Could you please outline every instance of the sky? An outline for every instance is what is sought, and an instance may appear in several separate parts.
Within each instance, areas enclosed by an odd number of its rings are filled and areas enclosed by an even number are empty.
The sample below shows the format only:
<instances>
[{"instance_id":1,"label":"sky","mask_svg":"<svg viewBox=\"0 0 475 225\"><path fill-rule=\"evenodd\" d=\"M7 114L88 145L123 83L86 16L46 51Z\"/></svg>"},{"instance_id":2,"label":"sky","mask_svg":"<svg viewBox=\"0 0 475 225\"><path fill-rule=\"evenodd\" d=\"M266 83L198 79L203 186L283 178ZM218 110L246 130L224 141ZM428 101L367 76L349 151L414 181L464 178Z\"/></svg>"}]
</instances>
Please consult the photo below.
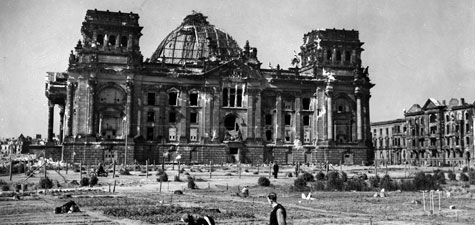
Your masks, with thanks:
<instances>
[{"instance_id":1,"label":"sky","mask_svg":"<svg viewBox=\"0 0 475 225\"><path fill-rule=\"evenodd\" d=\"M283 68L289 67L294 50L298 52L304 34L312 30L330 28L358 30L365 50L362 55L363 67L369 66L369 77L376 86L371 90L370 111L371 122L390 120L403 117L403 110L408 109L414 104L423 105L429 97L447 101L453 98L464 98L467 103L474 103L475 96L475 0L380 0L376 1L358 0L244 0L240 1L220 0L180 0L162 1L136 0L132 1L118 0L89 1L55 0L1 0L0 5L0 137L17 137L22 133L29 136L40 134L45 138L47 133L48 107L45 95L45 72L66 72L70 52L81 38L80 28L88 9L132 12L140 14L139 24L143 27L140 45L144 58L149 58L163 39L182 22L184 17L194 10L207 15L209 22L232 36L242 48L247 39L251 46L258 48L258 57L262 63L262 68L267 68L270 62L273 66L279 64ZM58 133L59 111L56 107L54 129Z\"/></svg>"}]
</instances>

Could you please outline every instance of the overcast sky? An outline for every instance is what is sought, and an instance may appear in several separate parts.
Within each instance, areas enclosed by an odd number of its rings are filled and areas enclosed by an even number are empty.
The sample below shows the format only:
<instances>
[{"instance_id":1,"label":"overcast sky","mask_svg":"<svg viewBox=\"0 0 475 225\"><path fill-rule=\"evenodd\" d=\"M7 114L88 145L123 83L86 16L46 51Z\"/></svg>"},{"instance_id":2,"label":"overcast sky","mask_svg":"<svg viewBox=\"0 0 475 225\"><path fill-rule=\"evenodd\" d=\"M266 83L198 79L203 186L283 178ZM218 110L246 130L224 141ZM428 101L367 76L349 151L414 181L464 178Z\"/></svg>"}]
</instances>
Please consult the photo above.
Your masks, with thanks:
<instances>
[{"instance_id":1,"label":"overcast sky","mask_svg":"<svg viewBox=\"0 0 475 225\"><path fill-rule=\"evenodd\" d=\"M429 97L447 101L452 98L463 98L471 104L475 99L475 1L463 0L447 0L443 1L425 0L392 0L364 1L360 0L298 1L253 0L243 1L227 1L223 0L209 1L145 1L113 1L19 0L1 0L0 7L0 137L17 137L20 133L31 136L41 134L45 137L47 130L48 108L45 93L45 76L47 71L61 72L67 69L69 53L81 38L80 29L87 9L107 10L138 13L140 17L139 24L144 27L140 45L144 58L150 57L162 39L182 22L183 18L194 10L208 16L209 22L232 36L241 47L249 40L251 47L258 47L258 56L265 69L270 62L273 66L280 64L283 69L289 67L294 50L298 51L304 34L312 30L330 28L359 30L364 50L362 56L363 66L369 66L370 79L376 85L371 92L371 122L403 118L403 109L409 109L414 103L422 106ZM58 108L55 112L55 132L58 133Z\"/></svg>"}]
</instances>

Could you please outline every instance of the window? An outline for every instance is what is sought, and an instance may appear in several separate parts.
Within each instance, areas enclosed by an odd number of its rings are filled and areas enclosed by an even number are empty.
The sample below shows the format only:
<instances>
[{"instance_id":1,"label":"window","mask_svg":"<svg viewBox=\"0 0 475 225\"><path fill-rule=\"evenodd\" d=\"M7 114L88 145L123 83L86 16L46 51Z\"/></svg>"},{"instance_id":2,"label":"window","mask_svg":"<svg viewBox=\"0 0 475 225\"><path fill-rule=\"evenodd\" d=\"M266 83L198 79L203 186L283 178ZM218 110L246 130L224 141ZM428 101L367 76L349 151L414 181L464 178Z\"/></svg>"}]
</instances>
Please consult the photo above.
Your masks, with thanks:
<instances>
[{"instance_id":1,"label":"window","mask_svg":"<svg viewBox=\"0 0 475 225\"><path fill-rule=\"evenodd\" d=\"M466 137L465 139L467 140L465 142L466 146L470 146L470 137Z\"/></svg>"},{"instance_id":2,"label":"window","mask_svg":"<svg viewBox=\"0 0 475 225\"><path fill-rule=\"evenodd\" d=\"M270 114L266 114L265 117L265 125L272 125L272 115Z\"/></svg>"},{"instance_id":3,"label":"window","mask_svg":"<svg viewBox=\"0 0 475 225\"><path fill-rule=\"evenodd\" d=\"M266 139L267 141L271 141L272 139L272 131L270 130L266 130L265 136L266 134Z\"/></svg>"},{"instance_id":4,"label":"window","mask_svg":"<svg viewBox=\"0 0 475 225\"><path fill-rule=\"evenodd\" d=\"M341 61L342 57L341 58L342 54L341 56L341 52L342 51L338 50L336 52L336 61Z\"/></svg>"},{"instance_id":5,"label":"window","mask_svg":"<svg viewBox=\"0 0 475 225\"><path fill-rule=\"evenodd\" d=\"M176 141L176 128L169 128L169 140L172 141Z\"/></svg>"},{"instance_id":6,"label":"window","mask_svg":"<svg viewBox=\"0 0 475 225\"><path fill-rule=\"evenodd\" d=\"M153 140L154 138L154 128L152 127L147 127L146 139L149 140Z\"/></svg>"},{"instance_id":7,"label":"window","mask_svg":"<svg viewBox=\"0 0 475 225\"><path fill-rule=\"evenodd\" d=\"M291 125L291 115L289 114L285 114L285 125L287 126Z\"/></svg>"},{"instance_id":8,"label":"window","mask_svg":"<svg viewBox=\"0 0 475 225\"><path fill-rule=\"evenodd\" d=\"M147 122L154 122L155 120L155 112L153 111L148 111L147 114Z\"/></svg>"},{"instance_id":9,"label":"window","mask_svg":"<svg viewBox=\"0 0 475 225\"><path fill-rule=\"evenodd\" d=\"M189 97L190 101L190 106L198 106L198 93L191 93Z\"/></svg>"},{"instance_id":10,"label":"window","mask_svg":"<svg viewBox=\"0 0 475 225\"><path fill-rule=\"evenodd\" d=\"M197 123L197 113L195 112L190 112L190 123Z\"/></svg>"},{"instance_id":11,"label":"window","mask_svg":"<svg viewBox=\"0 0 475 225\"><path fill-rule=\"evenodd\" d=\"M223 106L226 107L242 107L242 101L243 89L239 88L224 88L222 94L223 92Z\"/></svg>"},{"instance_id":12,"label":"window","mask_svg":"<svg viewBox=\"0 0 475 225\"><path fill-rule=\"evenodd\" d=\"M178 105L177 102L178 93L176 92L171 92L168 95L169 99L168 99L169 101L169 105L173 106L177 106Z\"/></svg>"},{"instance_id":13,"label":"window","mask_svg":"<svg viewBox=\"0 0 475 225\"><path fill-rule=\"evenodd\" d=\"M116 42L116 36L114 35L110 35L108 43L109 46L115 46Z\"/></svg>"},{"instance_id":14,"label":"window","mask_svg":"<svg viewBox=\"0 0 475 225\"><path fill-rule=\"evenodd\" d=\"M305 130L304 133L304 141L305 143L309 143L311 141L311 137L310 137L311 135L310 130Z\"/></svg>"},{"instance_id":15,"label":"window","mask_svg":"<svg viewBox=\"0 0 475 225\"><path fill-rule=\"evenodd\" d=\"M389 128L386 128L386 135L389 135Z\"/></svg>"},{"instance_id":16,"label":"window","mask_svg":"<svg viewBox=\"0 0 475 225\"><path fill-rule=\"evenodd\" d=\"M285 142L290 142L291 140L291 130L286 130L285 133Z\"/></svg>"},{"instance_id":17,"label":"window","mask_svg":"<svg viewBox=\"0 0 475 225\"><path fill-rule=\"evenodd\" d=\"M303 116L303 125L305 126L309 126L310 124L310 117L308 115L304 115L306 116Z\"/></svg>"},{"instance_id":18,"label":"window","mask_svg":"<svg viewBox=\"0 0 475 225\"><path fill-rule=\"evenodd\" d=\"M350 51L346 51L345 54L345 61L350 61L351 59L351 55Z\"/></svg>"},{"instance_id":19,"label":"window","mask_svg":"<svg viewBox=\"0 0 475 225\"><path fill-rule=\"evenodd\" d=\"M128 43L128 38L126 36L122 36L120 40L120 47L127 47Z\"/></svg>"},{"instance_id":20,"label":"window","mask_svg":"<svg viewBox=\"0 0 475 225\"><path fill-rule=\"evenodd\" d=\"M436 122L436 115L435 114L431 114L429 117L430 123L432 123Z\"/></svg>"},{"instance_id":21,"label":"window","mask_svg":"<svg viewBox=\"0 0 475 225\"><path fill-rule=\"evenodd\" d=\"M196 128L191 128L190 131L190 141L197 141L198 139L198 129Z\"/></svg>"},{"instance_id":22,"label":"window","mask_svg":"<svg viewBox=\"0 0 475 225\"><path fill-rule=\"evenodd\" d=\"M303 98L302 100L302 104L303 110L310 110L310 98Z\"/></svg>"},{"instance_id":23,"label":"window","mask_svg":"<svg viewBox=\"0 0 475 225\"><path fill-rule=\"evenodd\" d=\"M326 57L327 61L331 61L332 59L332 51L330 50L328 50L326 51L327 55Z\"/></svg>"},{"instance_id":24,"label":"window","mask_svg":"<svg viewBox=\"0 0 475 225\"><path fill-rule=\"evenodd\" d=\"M175 123L176 121L176 113L174 112L169 112L169 123Z\"/></svg>"},{"instance_id":25,"label":"window","mask_svg":"<svg viewBox=\"0 0 475 225\"><path fill-rule=\"evenodd\" d=\"M466 123L465 131L466 133L470 132L470 124L468 123Z\"/></svg>"},{"instance_id":26,"label":"window","mask_svg":"<svg viewBox=\"0 0 475 225\"><path fill-rule=\"evenodd\" d=\"M150 105L155 105L155 98L156 96L154 92L149 92L147 95L147 104Z\"/></svg>"},{"instance_id":27,"label":"window","mask_svg":"<svg viewBox=\"0 0 475 225\"><path fill-rule=\"evenodd\" d=\"M103 45L104 39L104 35L102 34L98 34L97 37L96 41L98 46Z\"/></svg>"},{"instance_id":28,"label":"window","mask_svg":"<svg viewBox=\"0 0 475 225\"><path fill-rule=\"evenodd\" d=\"M287 110L291 110L293 109L292 105L292 101L290 100L284 100L284 109Z\"/></svg>"}]
</instances>

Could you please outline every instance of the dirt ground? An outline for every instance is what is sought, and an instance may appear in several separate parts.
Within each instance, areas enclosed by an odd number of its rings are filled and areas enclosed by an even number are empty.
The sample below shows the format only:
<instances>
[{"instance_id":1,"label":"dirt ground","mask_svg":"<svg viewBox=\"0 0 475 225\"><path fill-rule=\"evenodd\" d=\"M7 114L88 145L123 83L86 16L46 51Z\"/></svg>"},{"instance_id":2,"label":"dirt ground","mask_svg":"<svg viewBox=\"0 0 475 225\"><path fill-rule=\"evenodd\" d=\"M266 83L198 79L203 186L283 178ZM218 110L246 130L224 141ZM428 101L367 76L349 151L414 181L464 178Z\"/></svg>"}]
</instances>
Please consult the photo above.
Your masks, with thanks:
<instances>
[{"instance_id":1,"label":"dirt ground","mask_svg":"<svg viewBox=\"0 0 475 225\"><path fill-rule=\"evenodd\" d=\"M215 219L217 224L266 224L271 209L265 197L268 192L273 191L278 194L278 201L286 207L288 224L472 224L475 219L475 192L474 188L462 188L461 182L451 182L443 188L451 190L451 196L447 197L444 192L434 192L433 207L434 211L431 215L429 211L430 200L427 193L417 192L386 192L387 198L374 198L375 192L312 192L313 201L300 198L303 193L291 190L295 177L285 177L286 173L295 170L292 166L281 166L278 179L271 178L270 187L261 187L256 183L260 176L269 177L269 166L257 167L243 164L240 176L236 165L215 166L210 179L209 166L183 166L185 173L180 174L181 182L174 181L173 177L178 174L176 166L166 165L169 182L158 183L155 168L151 165L148 178L145 171L131 171L131 175L120 175L113 178L111 172L108 177L99 177L99 186L89 187L80 187L69 184L73 180L80 181L80 173L69 170L67 175L65 171L48 170L46 175L62 187L45 191L34 187L44 175L40 170L32 177L27 179L26 174L15 174L10 182L8 174L1 176L0 179L10 184L29 184L28 189L19 200L11 197L12 191L5 191L0 196L0 212L1 224L153 224L143 220L105 215L104 210L109 207L126 207L133 206L149 208L173 205L185 207L196 207L217 210L228 217ZM387 168L379 168L377 172L380 176L387 172L393 179L413 176L418 171L431 171L435 169L452 170L453 168L417 167L406 168L399 166L391 166ZM331 168L344 171L351 177L363 173L373 177L375 173L375 167L349 166ZM66 214L54 214L54 208L63 204L69 200L73 200L79 205L81 212ZM156 221L161 216L172 216L172 221L165 224L180 224L179 216L159 215L148 216L149 221ZM244 198L237 196L236 192L245 185L249 186L250 197ZM188 189L186 180L187 174L195 178L198 189ZM319 168L302 166L305 171L317 172ZM183 195L172 194L176 190L183 190ZM115 193L113 185L116 181ZM449 209L452 205L456 209Z\"/></svg>"}]
</instances>

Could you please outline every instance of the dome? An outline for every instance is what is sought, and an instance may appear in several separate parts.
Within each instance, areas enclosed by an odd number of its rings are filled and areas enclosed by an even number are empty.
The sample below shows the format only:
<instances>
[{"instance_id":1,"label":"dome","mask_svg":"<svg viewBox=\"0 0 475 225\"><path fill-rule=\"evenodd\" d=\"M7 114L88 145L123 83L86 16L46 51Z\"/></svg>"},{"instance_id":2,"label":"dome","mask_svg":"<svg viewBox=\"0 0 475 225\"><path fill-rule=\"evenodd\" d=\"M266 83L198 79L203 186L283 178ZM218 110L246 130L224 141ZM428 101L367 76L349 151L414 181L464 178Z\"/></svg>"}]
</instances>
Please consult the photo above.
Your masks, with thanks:
<instances>
[{"instance_id":1,"label":"dome","mask_svg":"<svg viewBox=\"0 0 475 225\"><path fill-rule=\"evenodd\" d=\"M174 64L192 63L196 63L200 60L205 59L209 57L214 56L218 59L225 61L238 57L242 51L236 42L231 36L212 25L207 21L207 17L200 13L193 12L193 14L186 16L182 24L170 33L160 44L153 54L150 61L153 62L162 62Z\"/></svg>"}]
</instances>

